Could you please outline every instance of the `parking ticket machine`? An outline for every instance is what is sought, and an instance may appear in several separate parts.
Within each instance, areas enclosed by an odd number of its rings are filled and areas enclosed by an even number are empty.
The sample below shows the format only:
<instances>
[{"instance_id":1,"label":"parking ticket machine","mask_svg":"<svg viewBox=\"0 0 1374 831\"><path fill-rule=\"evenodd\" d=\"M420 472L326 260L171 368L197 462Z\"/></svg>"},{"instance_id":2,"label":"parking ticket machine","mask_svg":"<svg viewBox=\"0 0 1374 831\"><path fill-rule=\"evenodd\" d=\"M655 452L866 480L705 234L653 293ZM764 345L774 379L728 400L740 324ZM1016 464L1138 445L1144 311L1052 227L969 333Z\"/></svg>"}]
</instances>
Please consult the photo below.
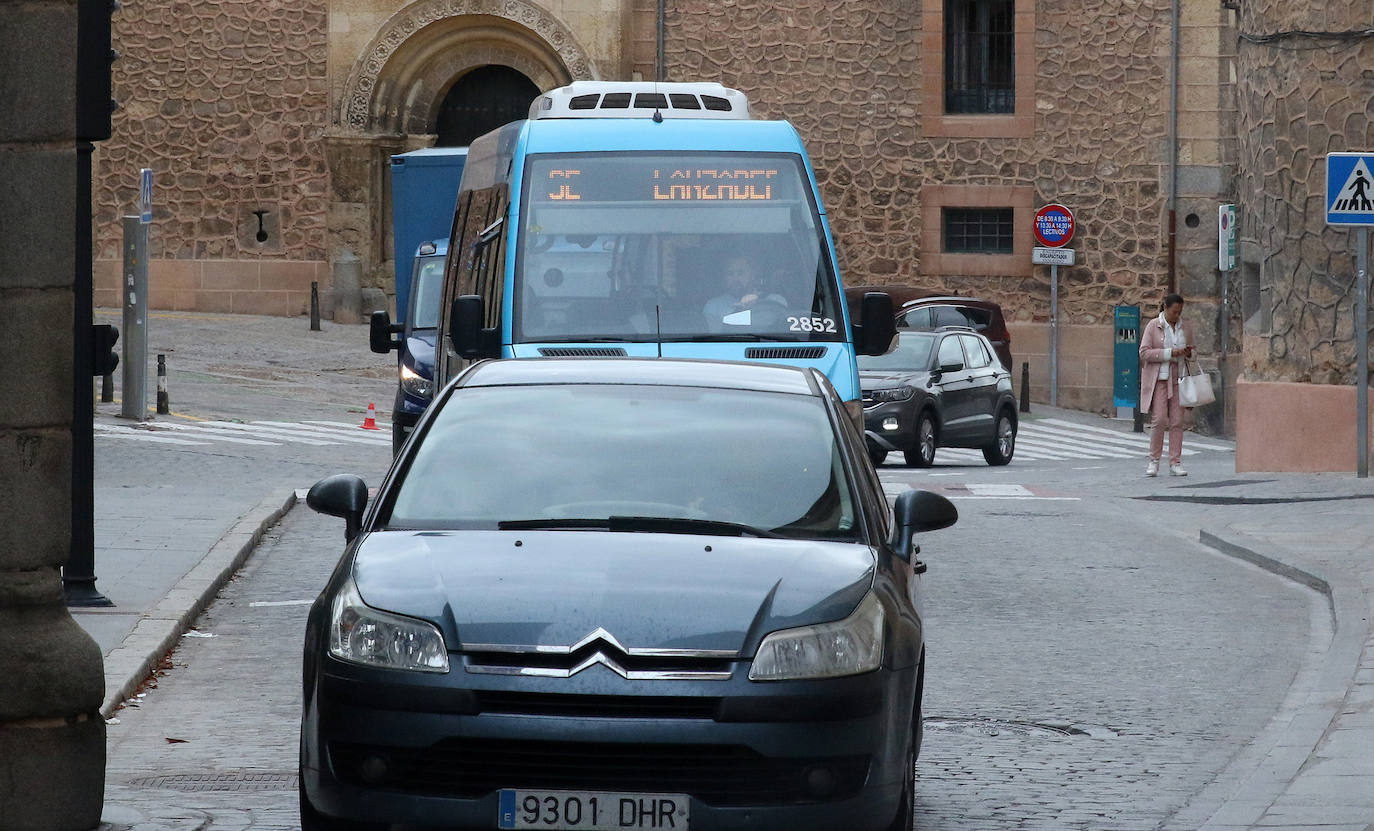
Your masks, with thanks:
<instances>
[{"instance_id":1,"label":"parking ticket machine","mask_svg":"<svg viewBox=\"0 0 1374 831\"><path fill-rule=\"evenodd\" d=\"M1118 418L1132 418L1139 401L1140 368L1139 363L1140 311L1139 306L1116 306L1114 312L1114 371L1113 396Z\"/></svg>"}]
</instances>

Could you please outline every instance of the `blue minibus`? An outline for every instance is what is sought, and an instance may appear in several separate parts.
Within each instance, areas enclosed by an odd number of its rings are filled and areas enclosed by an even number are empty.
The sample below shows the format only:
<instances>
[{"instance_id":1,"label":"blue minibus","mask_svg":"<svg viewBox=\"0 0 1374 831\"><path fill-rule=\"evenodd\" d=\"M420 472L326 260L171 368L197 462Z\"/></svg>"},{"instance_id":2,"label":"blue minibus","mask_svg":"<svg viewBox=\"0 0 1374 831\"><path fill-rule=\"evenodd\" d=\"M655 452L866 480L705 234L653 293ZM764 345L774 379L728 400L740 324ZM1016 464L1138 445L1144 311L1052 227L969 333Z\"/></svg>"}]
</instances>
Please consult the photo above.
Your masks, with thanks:
<instances>
[{"instance_id":1,"label":"blue minibus","mask_svg":"<svg viewBox=\"0 0 1374 831\"><path fill-rule=\"evenodd\" d=\"M891 299L879 291L864 296L856 322L849 319L832 239L811 166L798 132L787 121L753 120L745 94L711 83L577 82L537 97L528 118L492 131L472 142L459 188L440 312L436 381L441 387L470 361L485 358L623 355L766 362L815 367L827 376L857 421L862 418L855 354L885 354L895 336Z\"/></svg>"}]
</instances>

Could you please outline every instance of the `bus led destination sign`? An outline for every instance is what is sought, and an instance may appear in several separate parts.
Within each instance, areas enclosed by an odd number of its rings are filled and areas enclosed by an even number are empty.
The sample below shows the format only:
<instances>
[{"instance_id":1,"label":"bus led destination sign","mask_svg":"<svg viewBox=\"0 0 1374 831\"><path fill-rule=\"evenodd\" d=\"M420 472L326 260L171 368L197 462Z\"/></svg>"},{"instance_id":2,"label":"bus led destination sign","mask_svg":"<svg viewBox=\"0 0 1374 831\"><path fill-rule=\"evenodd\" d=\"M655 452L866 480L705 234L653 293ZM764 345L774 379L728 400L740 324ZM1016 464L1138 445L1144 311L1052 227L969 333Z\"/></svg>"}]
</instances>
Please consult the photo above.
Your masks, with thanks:
<instances>
[{"instance_id":1,"label":"bus led destination sign","mask_svg":"<svg viewBox=\"0 0 1374 831\"><path fill-rule=\"evenodd\" d=\"M772 201L775 197L774 182L781 172L776 168L673 167L645 167L638 170L618 171L621 175L628 173L631 178L627 181L623 179L613 185L614 194L602 193L601 198L610 197L617 201ZM585 180L581 169L557 168L548 170L545 191L549 201L581 201L587 191L607 189L607 183Z\"/></svg>"}]
</instances>

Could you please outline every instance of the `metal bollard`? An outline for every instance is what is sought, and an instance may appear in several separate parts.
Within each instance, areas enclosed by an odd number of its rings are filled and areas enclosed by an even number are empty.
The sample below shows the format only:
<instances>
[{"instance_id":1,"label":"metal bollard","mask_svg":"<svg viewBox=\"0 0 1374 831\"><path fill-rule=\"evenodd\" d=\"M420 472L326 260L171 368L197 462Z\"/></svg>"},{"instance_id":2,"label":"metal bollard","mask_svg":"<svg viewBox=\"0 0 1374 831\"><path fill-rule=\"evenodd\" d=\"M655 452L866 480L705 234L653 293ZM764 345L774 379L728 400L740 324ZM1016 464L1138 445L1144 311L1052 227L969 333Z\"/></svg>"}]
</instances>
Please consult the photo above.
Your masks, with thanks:
<instances>
[{"instance_id":1,"label":"metal bollard","mask_svg":"<svg viewBox=\"0 0 1374 831\"><path fill-rule=\"evenodd\" d=\"M100 399L102 403L109 403L113 401L113 384L112 373L108 373L102 376L101 397Z\"/></svg>"},{"instance_id":2,"label":"metal bollard","mask_svg":"<svg viewBox=\"0 0 1374 831\"><path fill-rule=\"evenodd\" d=\"M157 379L156 410L157 414L170 414L167 386L165 354L157 354Z\"/></svg>"},{"instance_id":3,"label":"metal bollard","mask_svg":"<svg viewBox=\"0 0 1374 831\"><path fill-rule=\"evenodd\" d=\"M321 331L320 314L320 307L318 287L318 281L312 281L311 286L310 327L310 331Z\"/></svg>"},{"instance_id":4,"label":"metal bollard","mask_svg":"<svg viewBox=\"0 0 1374 831\"><path fill-rule=\"evenodd\" d=\"M1138 433L1144 433L1144 415L1141 411L1138 406L1133 408L1133 432Z\"/></svg>"},{"instance_id":5,"label":"metal bollard","mask_svg":"<svg viewBox=\"0 0 1374 831\"><path fill-rule=\"evenodd\" d=\"M1023 362L1021 381L1021 393L1019 410L1022 414L1031 412L1030 405L1029 366L1028 362Z\"/></svg>"}]
</instances>

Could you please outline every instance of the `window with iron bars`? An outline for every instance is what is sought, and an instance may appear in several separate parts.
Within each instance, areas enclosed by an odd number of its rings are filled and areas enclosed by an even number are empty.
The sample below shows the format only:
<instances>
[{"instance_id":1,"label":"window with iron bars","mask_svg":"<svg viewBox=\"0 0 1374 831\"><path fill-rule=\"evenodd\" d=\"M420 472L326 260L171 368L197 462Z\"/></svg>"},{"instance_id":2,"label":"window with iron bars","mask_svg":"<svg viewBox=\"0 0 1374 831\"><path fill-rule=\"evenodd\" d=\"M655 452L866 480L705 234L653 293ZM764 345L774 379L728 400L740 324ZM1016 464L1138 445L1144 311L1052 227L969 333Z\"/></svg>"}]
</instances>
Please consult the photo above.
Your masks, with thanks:
<instances>
[{"instance_id":1,"label":"window with iron bars","mask_svg":"<svg viewBox=\"0 0 1374 831\"><path fill-rule=\"evenodd\" d=\"M945 0L944 18L945 32L945 112L951 114L994 114L1014 112L1014 0Z\"/></svg>"},{"instance_id":2,"label":"window with iron bars","mask_svg":"<svg viewBox=\"0 0 1374 831\"><path fill-rule=\"evenodd\" d=\"M944 253L1013 254L1013 208L943 208L943 221Z\"/></svg>"}]
</instances>

